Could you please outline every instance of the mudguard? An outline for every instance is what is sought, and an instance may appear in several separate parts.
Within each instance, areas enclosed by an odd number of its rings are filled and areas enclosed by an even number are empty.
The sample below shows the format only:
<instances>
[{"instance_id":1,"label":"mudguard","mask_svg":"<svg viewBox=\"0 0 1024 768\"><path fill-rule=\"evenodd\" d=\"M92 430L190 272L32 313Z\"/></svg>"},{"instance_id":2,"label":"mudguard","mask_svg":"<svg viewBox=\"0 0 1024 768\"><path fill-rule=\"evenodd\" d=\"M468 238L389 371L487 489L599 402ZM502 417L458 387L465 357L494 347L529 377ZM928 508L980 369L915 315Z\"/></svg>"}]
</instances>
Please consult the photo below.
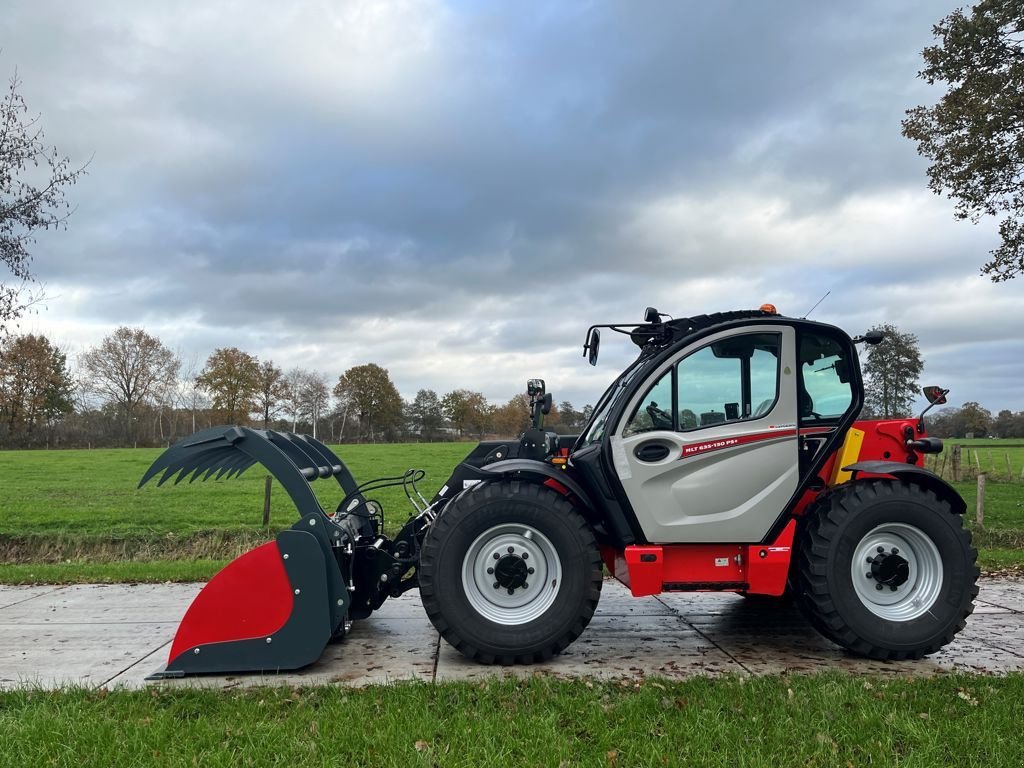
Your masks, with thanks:
<instances>
[{"instance_id":1,"label":"mudguard","mask_svg":"<svg viewBox=\"0 0 1024 768\"><path fill-rule=\"evenodd\" d=\"M962 515L966 513L967 509L966 503L953 486L931 471L913 464L902 462L879 460L860 461L842 468L852 473L852 479L856 479L857 473L867 473L881 475L887 475L916 484L933 492L940 498L950 503L953 512Z\"/></svg>"},{"instance_id":2,"label":"mudguard","mask_svg":"<svg viewBox=\"0 0 1024 768\"><path fill-rule=\"evenodd\" d=\"M565 488L572 495L578 498L581 503L588 509L595 509L594 503L581 485L564 471L544 462L530 459L509 459L492 463L480 468L479 472L492 476L496 475L504 477L517 475L537 478L543 481L551 480Z\"/></svg>"}]
</instances>

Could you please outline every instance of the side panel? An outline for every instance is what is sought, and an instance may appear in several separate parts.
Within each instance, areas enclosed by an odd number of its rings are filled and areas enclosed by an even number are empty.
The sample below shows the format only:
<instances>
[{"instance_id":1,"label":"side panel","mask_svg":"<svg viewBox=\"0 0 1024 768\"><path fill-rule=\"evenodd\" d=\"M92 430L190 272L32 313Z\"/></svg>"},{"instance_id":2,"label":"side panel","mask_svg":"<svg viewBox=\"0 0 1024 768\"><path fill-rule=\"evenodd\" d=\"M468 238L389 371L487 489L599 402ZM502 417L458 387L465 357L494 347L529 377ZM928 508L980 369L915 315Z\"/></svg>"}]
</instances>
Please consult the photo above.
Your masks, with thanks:
<instances>
[{"instance_id":1,"label":"side panel","mask_svg":"<svg viewBox=\"0 0 1024 768\"><path fill-rule=\"evenodd\" d=\"M615 470L648 541L661 543L682 542L725 542L748 543L761 541L797 489L799 478L798 456L795 333L791 327L777 326L750 326L710 336L685 349L652 373L648 381L657 381L673 364L713 342L745 334L782 334L782 343L778 367L778 398L763 415L679 432L663 429L626 435L626 415L617 426L611 444ZM624 413L631 414L640 406L648 393L640 389ZM663 458L650 460L659 445L667 449Z\"/></svg>"}]
</instances>

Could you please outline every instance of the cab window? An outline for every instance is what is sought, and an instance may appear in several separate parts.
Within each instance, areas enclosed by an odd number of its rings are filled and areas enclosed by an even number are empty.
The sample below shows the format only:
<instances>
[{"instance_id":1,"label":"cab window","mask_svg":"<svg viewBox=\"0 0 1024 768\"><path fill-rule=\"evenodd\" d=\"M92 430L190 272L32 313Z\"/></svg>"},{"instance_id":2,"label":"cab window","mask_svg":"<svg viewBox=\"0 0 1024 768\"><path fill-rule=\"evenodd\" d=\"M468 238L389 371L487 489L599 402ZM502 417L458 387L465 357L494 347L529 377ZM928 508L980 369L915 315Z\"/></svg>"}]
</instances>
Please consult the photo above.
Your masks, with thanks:
<instances>
[{"instance_id":1,"label":"cab window","mask_svg":"<svg viewBox=\"0 0 1024 768\"><path fill-rule=\"evenodd\" d=\"M772 409L778 397L779 361L781 338L780 334L743 334L710 344L691 353L663 374L647 391L627 423L624 435L656 430L688 431L730 422L755 419L767 415Z\"/></svg>"},{"instance_id":2,"label":"cab window","mask_svg":"<svg viewBox=\"0 0 1024 768\"><path fill-rule=\"evenodd\" d=\"M840 418L852 405L853 395L848 348L837 340L821 334L803 333L800 340L800 378L798 386L798 413L802 423L833 421Z\"/></svg>"}]
</instances>

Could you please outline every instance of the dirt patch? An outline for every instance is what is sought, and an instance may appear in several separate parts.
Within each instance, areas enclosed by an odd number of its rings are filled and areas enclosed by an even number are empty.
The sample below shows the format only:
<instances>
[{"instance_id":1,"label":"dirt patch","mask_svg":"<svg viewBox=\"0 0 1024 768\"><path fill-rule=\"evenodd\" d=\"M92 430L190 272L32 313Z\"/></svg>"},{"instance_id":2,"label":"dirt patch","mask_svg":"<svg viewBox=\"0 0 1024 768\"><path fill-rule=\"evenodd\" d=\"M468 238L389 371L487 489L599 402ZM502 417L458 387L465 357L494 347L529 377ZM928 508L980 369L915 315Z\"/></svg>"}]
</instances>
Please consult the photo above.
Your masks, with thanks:
<instances>
[{"instance_id":1,"label":"dirt patch","mask_svg":"<svg viewBox=\"0 0 1024 768\"><path fill-rule=\"evenodd\" d=\"M96 537L54 536L0 536L0 562L10 564L57 563L71 561L105 562L202 559L215 560L231 559L271 539L274 534L255 531L239 532L207 531L183 536L170 534L159 536Z\"/></svg>"}]
</instances>

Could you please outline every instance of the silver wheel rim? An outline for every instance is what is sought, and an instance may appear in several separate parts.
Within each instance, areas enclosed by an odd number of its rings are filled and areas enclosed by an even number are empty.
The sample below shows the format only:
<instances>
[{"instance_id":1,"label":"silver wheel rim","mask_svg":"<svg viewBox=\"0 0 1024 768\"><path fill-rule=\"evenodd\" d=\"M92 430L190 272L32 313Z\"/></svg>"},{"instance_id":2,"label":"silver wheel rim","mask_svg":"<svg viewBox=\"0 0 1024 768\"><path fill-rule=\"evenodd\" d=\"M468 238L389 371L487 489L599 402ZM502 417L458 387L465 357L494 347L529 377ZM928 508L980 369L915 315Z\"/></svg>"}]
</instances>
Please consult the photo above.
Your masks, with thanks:
<instances>
[{"instance_id":1,"label":"silver wheel rim","mask_svg":"<svg viewBox=\"0 0 1024 768\"><path fill-rule=\"evenodd\" d=\"M868 532L856 546L851 567L851 575L856 593L862 604L877 617L892 621L908 621L918 618L931 610L938 598L942 585L944 572L941 556L932 539L915 526L901 523L885 523ZM907 562L908 570L905 581L893 588L880 582L872 572L871 560L880 555L895 554Z\"/></svg>"},{"instance_id":2,"label":"silver wheel rim","mask_svg":"<svg viewBox=\"0 0 1024 768\"><path fill-rule=\"evenodd\" d=\"M464 558L462 572L463 587L469 603L478 614L491 621L506 626L521 625L537 619L551 607L561 586L562 572L560 559L549 539L532 526L519 524L502 524L489 529L475 539ZM513 570L526 579L524 586L514 582L513 590L499 583L499 577ZM493 571L500 563L503 573L497 574Z\"/></svg>"}]
</instances>

